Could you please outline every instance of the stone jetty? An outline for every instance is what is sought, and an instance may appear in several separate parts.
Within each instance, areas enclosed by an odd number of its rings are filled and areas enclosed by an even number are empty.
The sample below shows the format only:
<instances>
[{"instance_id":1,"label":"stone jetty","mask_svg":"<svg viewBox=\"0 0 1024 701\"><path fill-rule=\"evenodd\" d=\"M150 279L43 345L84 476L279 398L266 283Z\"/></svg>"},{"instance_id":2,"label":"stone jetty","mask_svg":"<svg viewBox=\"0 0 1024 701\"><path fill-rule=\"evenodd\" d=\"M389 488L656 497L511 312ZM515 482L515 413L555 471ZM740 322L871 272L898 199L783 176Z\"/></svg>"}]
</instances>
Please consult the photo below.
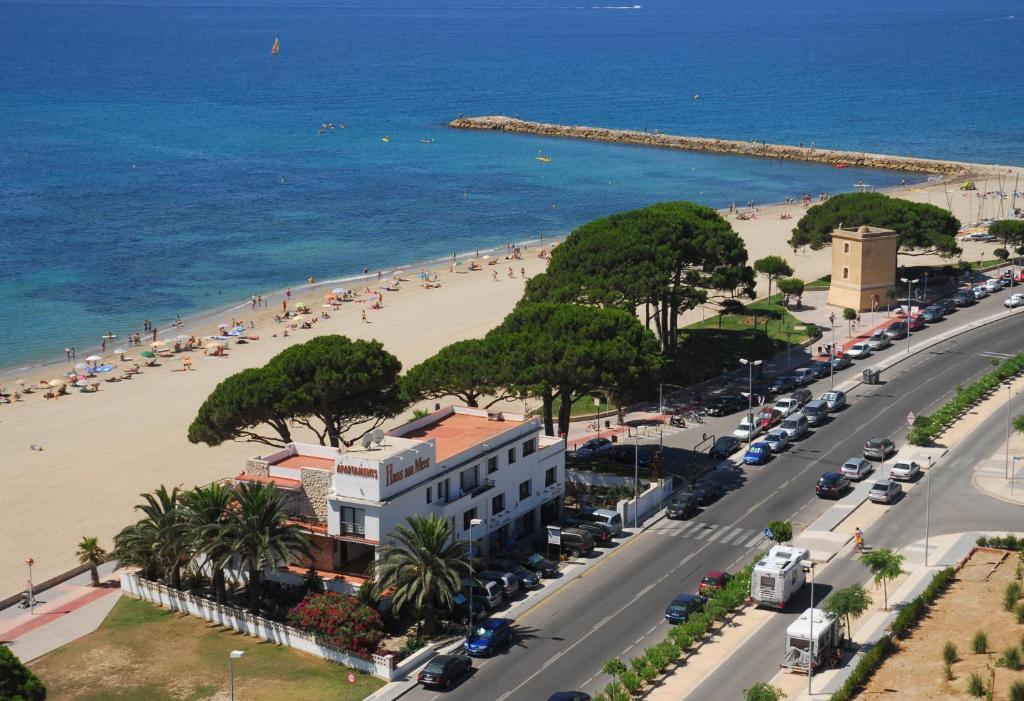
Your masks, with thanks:
<instances>
[{"instance_id":1,"label":"stone jetty","mask_svg":"<svg viewBox=\"0 0 1024 701\"><path fill-rule=\"evenodd\" d=\"M549 137L580 139L604 142L763 158L824 163L839 167L862 167L950 176L1000 171L1005 172L1005 167L942 160L765 143L760 141L744 141L676 135L654 132L532 122L500 115L457 118L448 123L451 128L489 130Z\"/></svg>"}]
</instances>

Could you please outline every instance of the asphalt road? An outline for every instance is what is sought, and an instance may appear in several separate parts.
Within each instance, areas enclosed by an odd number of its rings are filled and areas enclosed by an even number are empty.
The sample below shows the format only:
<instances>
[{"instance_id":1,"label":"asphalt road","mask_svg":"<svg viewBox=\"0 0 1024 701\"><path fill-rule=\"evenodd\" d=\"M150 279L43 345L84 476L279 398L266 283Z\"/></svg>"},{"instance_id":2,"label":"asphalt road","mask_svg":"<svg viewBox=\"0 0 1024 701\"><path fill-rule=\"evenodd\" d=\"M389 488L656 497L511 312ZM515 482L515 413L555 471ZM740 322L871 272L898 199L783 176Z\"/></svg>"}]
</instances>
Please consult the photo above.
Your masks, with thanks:
<instances>
[{"instance_id":1,"label":"asphalt road","mask_svg":"<svg viewBox=\"0 0 1024 701\"><path fill-rule=\"evenodd\" d=\"M675 594L694 591L701 576L710 569L732 569L749 561L763 547L749 539L773 519L791 519L797 528L810 522L832 505L814 497L813 488L819 474L858 454L865 440L878 435L901 439L906 431L905 417L910 410L918 414L932 412L957 384L966 384L989 369L992 358L978 353L1008 354L1020 351L1020 318L1013 318L979 329L914 356L883 375L884 385L862 386L850 395L850 407L763 467L726 469L714 474L728 488L724 497L687 522L664 521L599 556L604 561L516 620L516 645L491 659L476 661L473 674L445 693L417 688L402 697L413 701L440 698L509 701L546 699L554 690L579 689L595 695L609 680L599 671L603 661L612 657L627 659L664 638L667 626L663 617L665 606ZM756 659L747 658L740 671L734 664L709 678L698 699L735 699L753 681L769 678L777 668L780 645L773 630L787 625L784 613L761 632L766 642ZM984 518L960 511L969 499L958 492L936 496L943 476L937 476L932 503L935 532L983 528L1002 529L1019 510L1002 504L984 509ZM871 543L883 544L891 529L891 538L917 539L907 528L892 527L901 517L913 523L916 499L908 497L894 508L894 518L879 535L871 534ZM828 577L858 582L865 577L861 565L851 562L830 568ZM728 433L739 419L735 416L707 421L701 432ZM959 314L984 316L996 311L1004 294ZM693 447L692 431L664 437L667 446ZM828 379L811 386L816 397L828 388ZM816 586L816 598L822 598L829 590ZM805 608L807 601L794 604L793 611ZM903 352L903 345L881 353ZM845 371L844 377L866 366Z\"/></svg>"}]
</instances>

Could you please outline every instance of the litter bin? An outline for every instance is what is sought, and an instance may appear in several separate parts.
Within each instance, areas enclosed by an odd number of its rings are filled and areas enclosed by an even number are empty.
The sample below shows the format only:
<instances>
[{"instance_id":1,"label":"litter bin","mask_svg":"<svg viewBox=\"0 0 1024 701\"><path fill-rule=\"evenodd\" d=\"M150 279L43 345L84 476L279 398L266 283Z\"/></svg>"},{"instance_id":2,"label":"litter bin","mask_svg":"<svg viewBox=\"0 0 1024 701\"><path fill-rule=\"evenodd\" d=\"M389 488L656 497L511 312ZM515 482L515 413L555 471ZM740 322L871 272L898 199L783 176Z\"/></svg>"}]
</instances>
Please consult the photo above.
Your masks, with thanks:
<instances>
[{"instance_id":1,"label":"litter bin","mask_svg":"<svg viewBox=\"0 0 1024 701\"><path fill-rule=\"evenodd\" d=\"M880 370L873 368L863 370L862 375L863 384L875 385L879 384Z\"/></svg>"}]
</instances>

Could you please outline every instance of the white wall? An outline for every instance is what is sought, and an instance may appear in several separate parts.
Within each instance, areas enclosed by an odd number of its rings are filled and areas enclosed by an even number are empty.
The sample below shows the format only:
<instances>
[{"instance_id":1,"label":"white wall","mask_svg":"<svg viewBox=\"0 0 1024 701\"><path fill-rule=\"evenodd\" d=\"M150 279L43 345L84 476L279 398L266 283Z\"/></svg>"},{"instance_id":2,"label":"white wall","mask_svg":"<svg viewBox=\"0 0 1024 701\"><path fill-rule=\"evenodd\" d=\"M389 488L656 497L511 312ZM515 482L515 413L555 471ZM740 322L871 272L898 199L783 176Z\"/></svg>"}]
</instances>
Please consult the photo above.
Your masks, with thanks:
<instances>
[{"instance_id":1,"label":"white wall","mask_svg":"<svg viewBox=\"0 0 1024 701\"><path fill-rule=\"evenodd\" d=\"M642 522L645 518L661 509L663 501L668 499L672 493L672 477L667 477L659 483L652 483L650 487L639 495L639 506L637 522ZM623 519L623 527L632 527L634 522L634 499L618 501L617 510Z\"/></svg>"}]
</instances>

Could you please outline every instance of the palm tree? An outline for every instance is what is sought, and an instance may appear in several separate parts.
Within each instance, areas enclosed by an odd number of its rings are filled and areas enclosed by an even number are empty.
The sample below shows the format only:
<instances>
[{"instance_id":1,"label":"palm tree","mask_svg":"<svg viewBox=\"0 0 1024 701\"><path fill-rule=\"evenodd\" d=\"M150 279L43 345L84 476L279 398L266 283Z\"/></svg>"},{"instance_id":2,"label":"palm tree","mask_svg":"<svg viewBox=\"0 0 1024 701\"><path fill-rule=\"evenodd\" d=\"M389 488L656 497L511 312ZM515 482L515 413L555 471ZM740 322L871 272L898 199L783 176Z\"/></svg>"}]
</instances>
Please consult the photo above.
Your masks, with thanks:
<instances>
[{"instance_id":1,"label":"palm tree","mask_svg":"<svg viewBox=\"0 0 1024 701\"><path fill-rule=\"evenodd\" d=\"M888 611L887 598L887 582L895 580L901 575L906 573L902 568L905 556L888 549L878 549L861 555L861 559L871 572L876 586L882 585L884 600L884 609Z\"/></svg>"},{"instance_id":2,"label":"palm tree","mask_svg":"<svg viewBox=\"0 0 1024 701\"><path fill-rule=\"evenodd\" d=\"M437 611L448 612L452 610L454 597L462 588L462 575L471 573L470 558L466 541L453 539L452 529L444 518L432 514L426 517L416 515L408 517L406 524L396 526L390 537L394 542L381 547L380 558L374 568L375 589L378 596L390 588L394 591L392 600L395 610L399 611L411 604L421 617L421 624L432 626Z\"/></svg>"},{"instance_id":3,"label":"palm tree","mask_svg":"<svg viewBox=\"0 0 1024 701\"><path fill-rule=\"evenodd\" d=\"M122 530L115 539L115 552L121 565L135 565L142 568L147 578L162 576L173 588L181 588L181 567L191 558L191 546L183 518L184 512L180 507L180 496L178 488L168 491L162 484L154 493L141 495L147 503L136 505L136 509L147 515L137 523Z\"/></svg>"},{"instance_id":4,"label":"palm tree","mask_svg":"<svg viewBox=\"0 0 1024 701\"><path fill-rule=\"evenodd\" d=\"M224 570L224 564L231 555L231 547L226 536L226 528L229 516L229 509L234 501L234 497L230 488L223 483L214 483L204 487L198 487L184 496L185 521L193 539L193 548L196 553L204 555L211 569L211 579L217 602L223 605L227 600Z\"/></svg>"},{"instance_id":5,"label":"palm tree","mask_svg":"<svg viewBox=\"0 0 1024 701\"><path fill-rule=\"evenodd\" d=\"M105 550L99 545L97 537L83 537L82 541L78 544L77 556L80 563L89 566L91 577L93 587L98 587L100 583L98 571L98 566L104 562L107 554Z\"/></svg>"},{"instance_id":6,"label":"palm tree","mask_svg":"<svg viewBox=\"0 0 1024 701\"><path fill-rule=\"evenodd\" d=\"M240 565L248 571L249 610L258 615L260 608L261 575L263 570L295 561L300 556L312 557L309 537L298 526L287 523L288 515L281 497L271 485L244 483L237 488L235 495L237 507L228 511L228 520L223 533L225 542L230 543L230 555L239 558Z\"/></svg>"},{"instance_id":7,"label":"palm tree","mask_svg":"<svg viewBox=\"0 0 1024 701\"><path fill-rule=\"evenodd\" d=\"M140 521L123 529L114 538L114 554L118 563L118 567L133 566L140 568L142 578L150 580L155 580L161 576L161 566L156 555L156 530L147 523Z\"/></svg>"}]
</instances>

